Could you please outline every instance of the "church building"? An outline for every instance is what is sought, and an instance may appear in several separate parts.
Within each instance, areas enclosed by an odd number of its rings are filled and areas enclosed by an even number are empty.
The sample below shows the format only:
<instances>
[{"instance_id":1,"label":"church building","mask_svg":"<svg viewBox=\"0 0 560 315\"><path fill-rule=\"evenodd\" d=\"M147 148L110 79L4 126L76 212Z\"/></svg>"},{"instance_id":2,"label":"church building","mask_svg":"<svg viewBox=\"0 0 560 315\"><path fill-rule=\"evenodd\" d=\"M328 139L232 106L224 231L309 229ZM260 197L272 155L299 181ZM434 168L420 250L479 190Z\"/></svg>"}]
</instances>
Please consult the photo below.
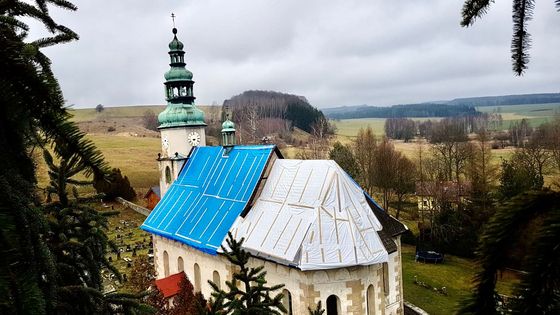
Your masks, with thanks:
<instances>
[{"instance_id":1,"label":"church building","mask_svg":"<svg viewBox=\"0 0 560 315\"><path fill-rule=\"evenodd\" d=\"M222 123L222 146L206 146L204 112L195 106L193 90L193 74L185 68L183 44L178 40L174 29L174 37L169 45L170 69L165 75L165 93L168 106L158 117L162 143L162 151L158 158L160 173L160 189L161 199L140 228L153 234L154 261L158 279L165 279L183 271L192 282L196 291L201 291L207 299L213 291L207 281L211 280L223 288L226 280L231 280L234 268L220 252L229 231L238 239L245 238L244 248L253 255L250 265L265 266L268 284L284 284L284 303L289 314L306 315L321 300L327 315L342 314L403 314L403 297L400 236L407 228L382 209L336 162L329 160L303 160L285 159L275 145L236 145L235 124L228 118Z\"/></svg>"}]
</instances>

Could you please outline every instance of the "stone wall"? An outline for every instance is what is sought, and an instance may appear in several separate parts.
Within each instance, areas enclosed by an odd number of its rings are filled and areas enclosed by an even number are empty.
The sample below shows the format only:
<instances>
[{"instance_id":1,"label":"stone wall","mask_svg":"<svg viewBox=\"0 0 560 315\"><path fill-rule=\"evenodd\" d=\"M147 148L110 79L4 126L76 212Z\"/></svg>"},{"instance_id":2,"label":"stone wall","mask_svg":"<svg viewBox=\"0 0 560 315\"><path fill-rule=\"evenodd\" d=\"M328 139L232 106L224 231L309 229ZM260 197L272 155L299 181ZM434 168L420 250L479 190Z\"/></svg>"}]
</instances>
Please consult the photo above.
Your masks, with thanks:
<instances>
[{"instance_id":1,"label":"stone wall","mask_svg":"<svg viewBox=\"0 0 560 315\"><path fill-rule=\"evenodd\" d=\"M335 294L339 301L340 314L358 315L369 314L368 310L375 310L375 314L403 314L402 276L400 259L400 241L399 251L389 255L388 271L390 293L386 296L383 290L383 269L381 264L313 271L305 271L272 262L254 258L250 262L251 267L264 265L267 272L267 281L271 284L283 283L291 296L293 315L308 315L308 306L314 307L318 301L322 301L324 308L328 297ZM155 264L158 279L165 277L163 258L166 251L169 258L169 274L174 274L180 271L178 261L179 256L183 261L184 271L195 287L200 286L201 290L205 297L210 297L212 290L207 281L213 279L215 271L219 274L221 288L225 287L225 280L231 280L234 269L223 255L212 255L204 253L181 243L158 236L153 237ZM199 267L200 277L195 277L195 263ZM200 284L194 282L200 278ZM371 294L367 294L370 287Z\"/></svg>"}]
</instances>

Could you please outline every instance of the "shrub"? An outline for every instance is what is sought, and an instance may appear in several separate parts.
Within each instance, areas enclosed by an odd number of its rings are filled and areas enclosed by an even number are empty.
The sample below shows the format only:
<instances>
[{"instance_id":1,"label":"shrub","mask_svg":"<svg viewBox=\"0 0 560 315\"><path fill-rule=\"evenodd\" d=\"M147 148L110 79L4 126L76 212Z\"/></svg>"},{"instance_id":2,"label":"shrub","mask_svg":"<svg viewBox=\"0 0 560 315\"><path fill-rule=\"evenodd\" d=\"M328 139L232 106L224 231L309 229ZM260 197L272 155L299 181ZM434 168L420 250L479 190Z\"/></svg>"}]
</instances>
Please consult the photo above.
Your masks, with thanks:
<instances>
[{"instance_id":1,"label":"shrub","mask_svg":"<svg viewBox=\"0 0 560 315\"><path fill-rule=\"evenodd\" d=\"M95 180L93 185L97 192L106 194L104 200L113 200L118 197L121 197L127 200L132 200L136 197L136 193L130 184L129 180L126 176L122 176L120 169L114 167L109 175L108 173L105 177L96 179Z\"/></svg>"}]
</instances>

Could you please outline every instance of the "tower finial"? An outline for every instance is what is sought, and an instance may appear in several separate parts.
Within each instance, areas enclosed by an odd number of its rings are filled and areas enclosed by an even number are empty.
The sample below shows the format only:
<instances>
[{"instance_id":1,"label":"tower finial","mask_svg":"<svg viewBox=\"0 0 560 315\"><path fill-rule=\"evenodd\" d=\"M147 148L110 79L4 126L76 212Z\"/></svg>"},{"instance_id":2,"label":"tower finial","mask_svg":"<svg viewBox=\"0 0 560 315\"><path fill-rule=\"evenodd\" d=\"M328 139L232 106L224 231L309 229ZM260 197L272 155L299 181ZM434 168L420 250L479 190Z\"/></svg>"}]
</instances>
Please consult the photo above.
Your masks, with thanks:
<instances>
[{"instance_id":1,"label":"tower finial","mask_svg":"<svg viewBox=\"0 0 560 315\"><path fill-rule=\"evenodd\" d=\"M175 30L175 14L173 13L171 13L171 17L173 22L173 27Z\"/></svg>"}]
</instances>

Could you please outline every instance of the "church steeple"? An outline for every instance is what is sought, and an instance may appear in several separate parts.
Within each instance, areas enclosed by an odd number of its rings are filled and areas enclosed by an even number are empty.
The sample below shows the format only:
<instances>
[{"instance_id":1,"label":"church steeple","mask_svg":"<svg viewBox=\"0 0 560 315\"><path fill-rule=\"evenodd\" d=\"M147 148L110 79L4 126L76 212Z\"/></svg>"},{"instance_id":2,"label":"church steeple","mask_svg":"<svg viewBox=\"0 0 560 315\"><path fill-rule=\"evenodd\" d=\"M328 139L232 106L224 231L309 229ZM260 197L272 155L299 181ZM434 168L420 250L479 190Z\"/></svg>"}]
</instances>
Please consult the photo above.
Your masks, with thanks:
<instances>
[{"instance_id":1,"label":"church steeple","mask_svg":"<svg viewBox=\"0 0 560 315\"><path fill-rule=\"evenodd\" d=\"M168 103L167 107L158 117L160 129L187 126L206 126L204 119L204 113L194 105L195 98L193 91L193 73L185 68L186 65L184 59L185 52L183 43L177 39L177 28L172 29L174 36L169 45L170 68L165 74L165 95Z\"/></svg>"},{"instance_id":2,"label":"church steeple","mask_svg":"<svg viewBox=\"0 0 560 315\"><path fill-rule=\"evenodd\" d=\"M186 69L185 58L184 45L177 37L177 29L173 26L173 38L169 45L170 68L165 74L165 94L167 105L164 111L160 113L158 117L162 146L162 150L158 157L160 173L160 191L162 197L177 177L194 146L206 146L204 112L195 106L193 88L193 73Z\"/></svg>"}]
</instances>

